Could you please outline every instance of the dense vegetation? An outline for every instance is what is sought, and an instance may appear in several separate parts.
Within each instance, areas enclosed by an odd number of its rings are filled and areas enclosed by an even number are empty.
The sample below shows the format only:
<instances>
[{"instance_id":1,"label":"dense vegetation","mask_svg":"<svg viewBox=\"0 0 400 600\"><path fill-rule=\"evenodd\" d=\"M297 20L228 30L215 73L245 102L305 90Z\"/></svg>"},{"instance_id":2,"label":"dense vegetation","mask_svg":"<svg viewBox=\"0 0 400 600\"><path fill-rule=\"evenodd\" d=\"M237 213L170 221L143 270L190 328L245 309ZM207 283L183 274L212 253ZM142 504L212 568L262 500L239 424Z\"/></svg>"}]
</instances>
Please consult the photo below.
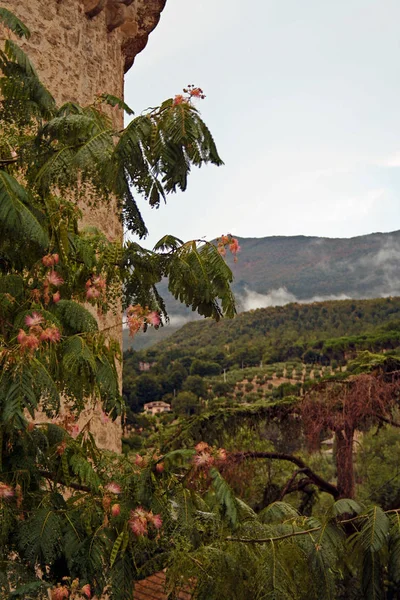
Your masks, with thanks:
<instances>
[{"instance_id":1,"label":"dense vegetation","mask_svg":"<svg viewBox=\"0 0 400 600\"><path fill-rule=\"evenodd\" d=\"M98 450L88 422L81 428L77 422L89 400L101 407L104 423L124 413L116 372L117 347L93 315L117 309L122 284L130 332L157 325L165 308L155 285L168 276L170 293L205 316L234 315L230 271L215 246L165 236L152 252L131 241L124 249L93 229L82 229L77 203L91 188L104 203L115 197L123 210L126 226L141 237L146 231L130 186L154 205L177 187L184 189L191 165L221 164L211 136L191 101L203 93L195 87L132 121L125 131L113 132L106 107L123 102L103 94L88 108L69 103L58 108L21 47L10 37L0 53L0 128L0 493L0 594L2 598L76 600L106 593L112 600L132 599L135 581L166 567L171 598L187 583L198 600L297 599L400 599L400 493L396 457L388 451L388 443L398 448L400 365L397 349L397 299L349 304L343 309L329 305L290 308L287 329L283 310L241 316L225 328L187 329L196 338L139 356L128 354L126 386L131 415L124 456ZM156 419L137 413L146 396L169 397L175 412ZM17 37L29 37L29 30L7 10L0 8L0 19ZM227 237L227 244L237 248L237 242ZM355 440L363 447L354 454Z\"/></svg>"},{"instance_id":2,"label":"dense vegetation","mask_svg":"<svg viewBox=\"0 0 400 600\"><path fill-rule=\"evenodd\" d=\"M183 572L196 577L198 598L230 597L240 600L248 597L364 599L392 599L400 597L396 532L400 498L400 482L397 461L400 367L398 315L400 300L395 299L335 302L254 311L213 327L211 323L189 324L169 340L143 353L125 352L125 386L131 411L139 411L145 401L161 398L171 402L173 413L155 417L133 412L129 415L130 428L124 446L129 456L160 444L163 455L196 447L195 466L204 470L203 481L193 472L186 475L196 491L205 492L210 482L217 498L223 499L225 515L234 531L214 531L212 535L199 523L204 535L177 555L177 568L170 568L171 578ZM248 356L252 365L251 344L260 352L254 359L255 366L242 366ZM301 347L301 356L287 359L287 351ZM281 362L277 363L270 351L277 346ZM214 467L217 466L225 481L219 480Z\"/></svg>"},{"instance_id":3,"label":"dense vegetation","mask_svg":"<svg viewBox=\"0 0 400 600\"><path fill-rule=\"evenodd\" d=\"M59 107L41 80L17 38L30 38L29 29L6 9L0 7L0 21L9 30L0 53L0 521L0 598L89 598L106 590L116 600L132 597L134 580L140 576L142 567L168 547L167 539L176 528L158 480L153 482L157 457L140 473L127 458L98 450L91 428L90 409L96 407L105 425L125 412L118 381L119 345L111 335L122 330L121 295L127 310L127 324L133 330L158 325L165 310L154 284L168 274L171 293L200 313L218 318L235 312L229 285L232 274L215 246L209 243L183 242L167 234L152 252L134 242L109 241L99 229L82 227L81 211L101 207L122 212L124 227L141 238L147 231L132 193L141 193L154 207L174 189L185 189L191 167L208 163L221 164L213 139L191 100L201 94L197 87L132 120L124 131L114 131L109 113L110 106L128 109L121 100L103 93L87 108L70 102ZM101 325L103 314L114 315L111 326Z\"/></svg>"},{"instance_id":4,"label":"dense vegetation","mask_svg":"<svg viewBox=\"0 0 400 600\"><path fill-rule=\"evenodd\" d=\"M303 383L320 377L343 366L358 351L378 352L397 348L400 344L400 298L332 301L307 305L291 304L284 307L261 309L239 314L234 320L215 323L208 321L189 323L167 340L145 351L138 352L128 351L124 353L124 393L132 410L140 410L145 402L163 398L170 402L179 391L194 393L198 398L234 396L238 400L243 397L249 400L259 397L275 397L289 391L298 394ZM276 390L277 382L286 386ZM144 364L151 370L142 371Z\"/></svg>"}]
</instances>

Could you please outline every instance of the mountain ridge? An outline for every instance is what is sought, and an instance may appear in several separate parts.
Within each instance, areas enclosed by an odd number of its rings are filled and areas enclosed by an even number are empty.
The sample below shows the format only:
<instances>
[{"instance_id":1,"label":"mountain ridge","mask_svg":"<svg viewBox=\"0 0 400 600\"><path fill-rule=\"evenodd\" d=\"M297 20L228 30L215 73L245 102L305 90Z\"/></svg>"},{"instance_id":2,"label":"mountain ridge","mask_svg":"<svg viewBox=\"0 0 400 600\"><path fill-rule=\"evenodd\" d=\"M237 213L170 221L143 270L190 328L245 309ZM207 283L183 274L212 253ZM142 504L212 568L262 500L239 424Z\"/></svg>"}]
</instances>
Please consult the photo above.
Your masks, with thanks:
<instances>
[{"instance_id":1,"label":"mountain ridge","mask_svg":"<svg viewBox=\"0 0 400 600\"><path fill-rule=\"evenodd\" d=\"M234 278L232 288L237 300L239 312L271 306L281 306L294 302L308 302L341 299L377 298L400 295L400 229L390 232L376 232L350 238L335 238L299 235L293 236L243 237L237 236L241 249L236 264L231 255L227 256L227 261L233 272ZM191 310L175 301L168 291L167 282L163 281L158 286L161 296L166 297L168 310L173 325L138 335L133 342L124 335L124 347L145 348L170 335L186 322L197 319Z\"/></svg>"}]
</instances>

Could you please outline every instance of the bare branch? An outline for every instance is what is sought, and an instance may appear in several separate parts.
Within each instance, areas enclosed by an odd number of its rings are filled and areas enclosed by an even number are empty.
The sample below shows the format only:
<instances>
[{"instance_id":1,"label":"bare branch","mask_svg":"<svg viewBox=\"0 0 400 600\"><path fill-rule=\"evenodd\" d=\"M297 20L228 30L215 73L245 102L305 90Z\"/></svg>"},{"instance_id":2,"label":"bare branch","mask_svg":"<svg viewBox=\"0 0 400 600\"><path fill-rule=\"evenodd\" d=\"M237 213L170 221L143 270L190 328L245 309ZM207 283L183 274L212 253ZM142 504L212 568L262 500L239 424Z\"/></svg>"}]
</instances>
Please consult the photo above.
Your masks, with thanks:
<instances>
[{"instance_id":1,"label":"bare branch","mask_svg":"<svg viewBox=\"0 0 400 600\"><path fill-rule=\"evenodd\" d=\"M299 469L295 471L294 471L292 475L282 490L279 499L282 501L286 494L291 492L293 484L298 474L304 473L304 469Z\"/></svg>"},{"instance_id":2,"label":"bare branch","mask_svg":"<svg viewBox=\"0 0 400 600\"><path fill-rule=\"evenodd\" d=\"M400 428L400 423L398 423L390 419L378 414L373 415L378 419L378 420L391 425L392 426L398 428Z\"/></svg>"},{"instance_id":3,"label":"bare branch","mask_svg":"<svg viewBox=\"0 0 400 600\"><path fill-rule=\"evenodd\" d=\"M322 491L324 491L330 494L335 498L339 498L339 491L337 487L324 479L316 473L300 458L289 454L274 452L261 452L259 451L255 452L250 451L246 452L231 453L231 455L239 461L249 459L261 459L284 460L292 463L299 467L300 470Z\"/></svg>"},{"instance_id":4,"label":"bare branch","mask_svg":"<svg viewBox=\"0 0 400 600\"><path fill-rule=\"evenodd\" d=\"M48 471L39 469L39 474L49 480L60 484L66 487L79 491L87 492L89 493L93 491L90 487L76 483L72 482L71 481L68 485L64 482L57 479L55 475Z\"/></svg>"},{"instance_id":5,"label":"bare branch","mask_svg":"<svg viewBox=\"0 0 400 600\"><path fill-rule=\"evenodd\" d=\"M253 538L251 539L247 538L243 538L227 537L226 541L246 543L266 543L270 542L271 543L296 536L299 536L309 534L313 532L321 530L321 526L315 527L308 530L304 530L290 533L275 537L265 538Z\"/></svg>"}]
</instances>

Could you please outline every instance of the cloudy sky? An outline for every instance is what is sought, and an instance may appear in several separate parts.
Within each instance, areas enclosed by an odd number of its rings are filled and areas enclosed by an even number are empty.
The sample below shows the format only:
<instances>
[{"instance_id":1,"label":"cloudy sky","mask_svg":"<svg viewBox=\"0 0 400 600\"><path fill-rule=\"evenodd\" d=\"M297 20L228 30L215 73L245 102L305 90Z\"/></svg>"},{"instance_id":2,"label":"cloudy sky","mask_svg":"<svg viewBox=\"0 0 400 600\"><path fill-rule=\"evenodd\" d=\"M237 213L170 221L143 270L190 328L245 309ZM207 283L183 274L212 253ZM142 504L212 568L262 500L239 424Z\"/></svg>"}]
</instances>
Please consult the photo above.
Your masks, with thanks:
<instances>
[{"instance_id":1,"label":"cloudy sky","mask_svg":"<svg viewBox=\"0 0 400 600\"><path fill-rule=\"evenodd\" d=\"M158 210L142 209L151 235L146 242L150 245L167 232L185 239L206 237L210 239L226 232L245 237L306 234L333 237L349 237L379 231L400 230L400 3L396 0L173 0L168 0L159 24L151 35L147 47L137 58L126 78L126 100L136 113L178 93L189 83L202 87L208 97L198 105L213 134L225 165L220 168L209 166L192 173L187 192L171 196L167 205Z\"/></svg>"}]
</instances>

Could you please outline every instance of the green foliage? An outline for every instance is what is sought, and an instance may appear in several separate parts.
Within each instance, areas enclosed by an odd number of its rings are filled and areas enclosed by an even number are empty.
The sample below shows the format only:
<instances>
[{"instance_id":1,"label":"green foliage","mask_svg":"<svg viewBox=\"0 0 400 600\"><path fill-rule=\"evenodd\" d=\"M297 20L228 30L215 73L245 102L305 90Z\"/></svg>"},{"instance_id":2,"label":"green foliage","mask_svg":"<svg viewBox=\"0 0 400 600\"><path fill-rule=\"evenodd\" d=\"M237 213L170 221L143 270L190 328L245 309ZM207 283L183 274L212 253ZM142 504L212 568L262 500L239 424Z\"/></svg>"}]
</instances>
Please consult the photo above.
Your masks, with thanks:
<instances>
[{"instance_id":1,"label":"green foliage","mask_svg":"<svg viewBox=\"0 0 400 600\"><path fill-rule=\"evenodd\" d=\"M200 408L199 403L198 397L192 392L188 391L182 391L177 394L172 401L172 408L175 413L181 415L190 416L198 413Z\"/></svg>"},{"instance_id":2,"label":"green foliage","mask_svg":"<svg viewBox=\"0 0 400 600\"><path fill-rule=\"evenodd\" d=\"M356 471L359 482L358 495L365 502L372 502L381 506L386 510L398 507L400 497L400 472L397 457L400 447L400 436L397 428L390 427L380 428L364 432L359 450L356 456Z\"/></svg>"},{"instance_id":3,"label":"green foliage","mask_svg":"<svg viewBox=\"0 0 400 600\"><path fill-rule=\"evenodd\" d=\"M4 171L0 171L0 210L1 236L13 235L17 236L21 235L25 238L40 245L45 249L48 243L48 238L46 232L40 224L32 209L34 207L29 207L30 202L26 189L18 183L16 179Z\"/></svg>"},{"instance_id":4,"label":"green foliage","mask_svg":"<svg viewBox=\"0 0 400 600\"><path fill-rule=\"evenodd\" d=\"M210 469L210 476L212 480L212 484L215 491L216 498L220 506L223 507L226 517L234 528L237 525L238 511L237 501L230 487L215 468Z\"/></svg>"},{"instance_id":5,"label":"green foliage","mask_svg":"<svg viewBox=\"0 0 400 600\"><path fill-rule=\"evenodd\" d=\"M154 251L147 251L134 242L111 242L95 227L82 228L82 212L102 206L108 213L123 214L125 224L132 234L142 238L147 232L135 199L137 193L154 207L177 189L185 190L191 168L208 163L221 164L212 136L191 101L177 107L172 100L134 119L124 131L115 131L103 105L131 112L123 101L104 92L85 108L69 101L60 108L40 80L33 64L17 42L7 38L0 52L0 370L0 598L45 598L59 588L64 597L84 594L81 587L89 583L93 594L102 595L105 589L114 600L132 599L134 580L165 566L177 526L172 510L186 491L179 479L180 470L190 470L190 456L165 459L171 472L164 475L155 451L135 460L98 449L93 434L93 421L101 417L103 424L125 414L119 383L120 348L115 336L121 328L121 302L145 305L167 318L164 302L155 285L167 276L172 294L205 316L233 316L235 308L230 286L232 273L213 245L202 241L186 243L166 235ZM172 394L188 373L179 363L168 374L153 383L161 395ZM28 38L31 32L6 8L0 8L0 22L18 36ZM139 383L128 402L139 405L146 399ZM111 326L104 326L103 315L108 315Z\"/></svg>"},{"instance_id":6,"label":"green foliage","mask_svg":"<svg viewBox=\"0 0 400 600\"><path fill-rule=\"evenodd\" d=\"M4 7L0 7L0 20L3 25L11 31L21 38L24 37L28 40L30 36L30 32L26 25L19 20L13 13Z\"/></svg>"}]
</instances>

